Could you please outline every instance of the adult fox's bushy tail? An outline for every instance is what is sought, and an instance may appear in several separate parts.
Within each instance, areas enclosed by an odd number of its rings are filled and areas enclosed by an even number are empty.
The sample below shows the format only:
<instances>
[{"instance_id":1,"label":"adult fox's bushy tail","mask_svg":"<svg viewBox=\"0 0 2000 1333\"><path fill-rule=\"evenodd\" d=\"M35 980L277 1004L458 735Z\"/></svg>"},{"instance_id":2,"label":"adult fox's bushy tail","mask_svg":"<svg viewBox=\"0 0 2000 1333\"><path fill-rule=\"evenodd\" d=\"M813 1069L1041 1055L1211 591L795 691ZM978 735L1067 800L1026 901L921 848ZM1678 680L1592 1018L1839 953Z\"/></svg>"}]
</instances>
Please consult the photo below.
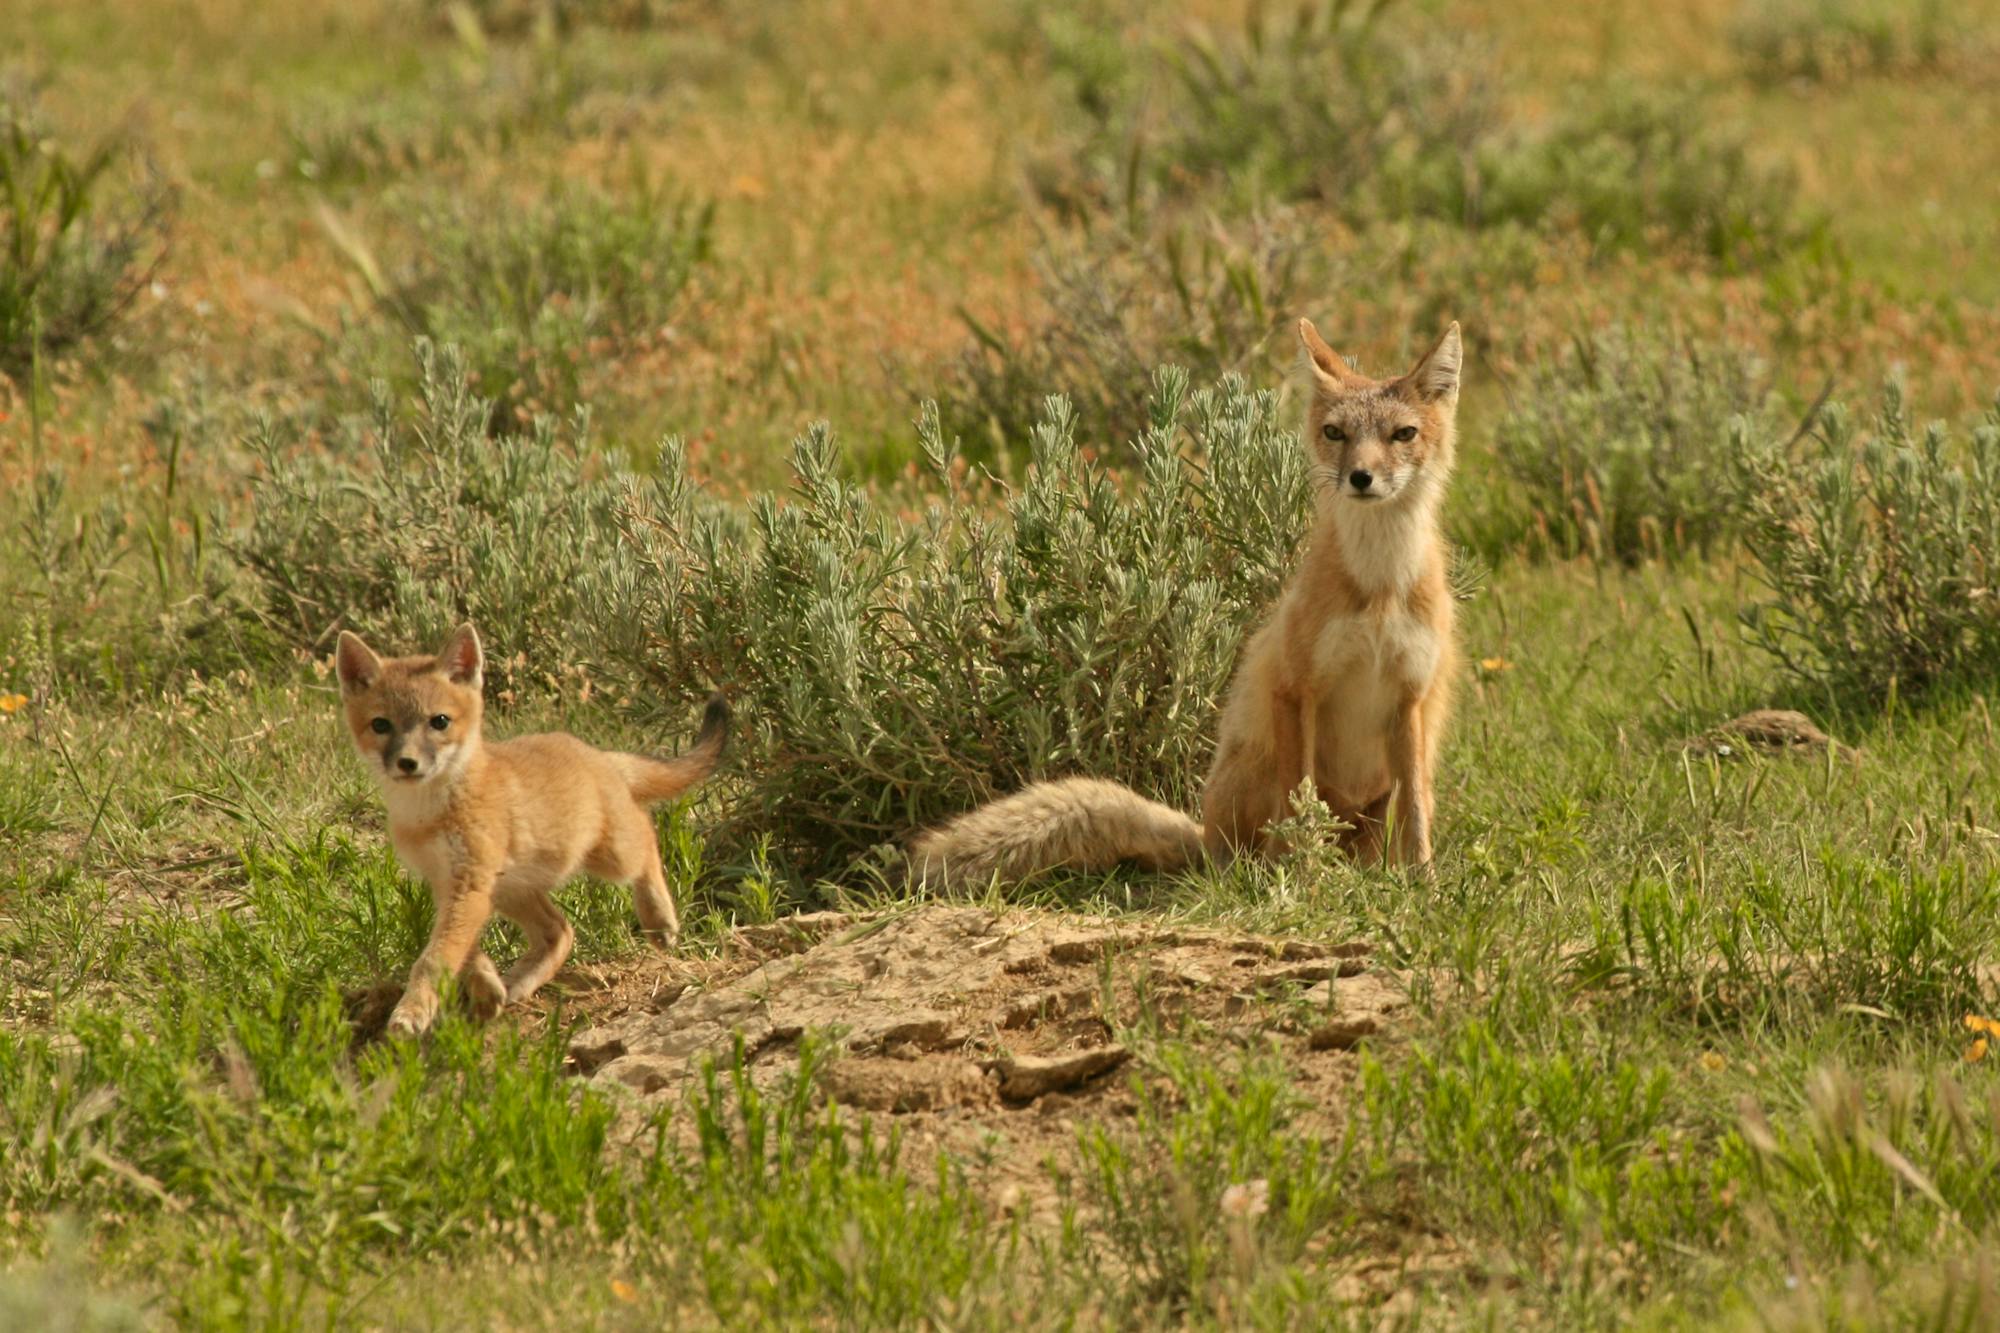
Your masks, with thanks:
<instances>
[{"instance_id":1,"label":"adult fox's bushy tail","mask_svg":"<svg viewBox=\"0 0 2000 1333\"><path fill-rule=\"evenodd\" d=\"M957 886L984 884L995 876L1012 881L1057 868L1101 872L1127 860L1149 870L1170 871L1191 864L1203 855L1203 829L1193 819L1116 783L1091 777L1036 783L918 835L908 847L911 879L932 885Z\"/></svg>"}]
</instances>

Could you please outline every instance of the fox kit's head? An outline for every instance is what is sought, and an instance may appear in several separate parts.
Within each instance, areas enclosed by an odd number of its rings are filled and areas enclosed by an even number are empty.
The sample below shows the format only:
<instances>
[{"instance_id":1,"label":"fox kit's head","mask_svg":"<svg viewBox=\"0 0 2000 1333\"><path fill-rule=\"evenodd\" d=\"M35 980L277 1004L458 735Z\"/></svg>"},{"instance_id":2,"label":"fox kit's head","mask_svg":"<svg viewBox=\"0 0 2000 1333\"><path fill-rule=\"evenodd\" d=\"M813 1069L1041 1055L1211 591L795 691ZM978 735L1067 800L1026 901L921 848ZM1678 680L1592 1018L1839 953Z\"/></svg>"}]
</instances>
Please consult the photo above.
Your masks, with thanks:
<instances>
[{"instance_id":1,"label":"fox kit's head","mask_svg":"<svg viewBox=\"0 0 2000 1333\"><path fill-rule=\"evenodd\" d=\"M1312 452L1314 480L1328 500L1383 506L1421 494L1434 494L1451 466L1462 351L1460 328L1455 321L1432 349L1407 374L1380 382L1360 375L1323 340L1309 319L1301 319L1298 327L1312 392L1306 415L1306 442Z\"/></svg>"},{"instance_id":2,"label":"fox kit's head","mask_svg":"<svg viewBox=\"0 0 2000 1333\"><path fill-rule=\"evenodd\" d=\"M347 726L356 750L386 785L413 784L455 775L478 742L482 715L482 652L477 633L469 623L458 628L437 655L382 659L355 633L341 633L335 658Z\"/></svg>"}]
</instances>

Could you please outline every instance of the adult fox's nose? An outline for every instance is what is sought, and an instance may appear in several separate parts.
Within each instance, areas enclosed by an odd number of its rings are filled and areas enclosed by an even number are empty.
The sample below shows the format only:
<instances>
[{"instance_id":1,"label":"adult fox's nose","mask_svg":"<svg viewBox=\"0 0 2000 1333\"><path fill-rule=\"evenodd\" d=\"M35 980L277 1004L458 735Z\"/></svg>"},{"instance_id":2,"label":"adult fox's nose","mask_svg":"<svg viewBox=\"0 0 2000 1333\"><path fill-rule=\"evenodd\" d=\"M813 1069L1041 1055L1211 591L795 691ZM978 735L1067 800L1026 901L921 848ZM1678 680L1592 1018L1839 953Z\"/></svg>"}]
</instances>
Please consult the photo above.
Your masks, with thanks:
<instances>
[{"instance_id":1,"label":"adult fox's nose","mask_svg":"<svg viewBox=\"0 0 2000 1333\"><path fill-rule=\"evenodd\" d=\"M1349 482L1357 492L1367 492L1372 484L1372 475L1368 470L1356 469L1350 473Z\"/></svg>"}]
</instances>

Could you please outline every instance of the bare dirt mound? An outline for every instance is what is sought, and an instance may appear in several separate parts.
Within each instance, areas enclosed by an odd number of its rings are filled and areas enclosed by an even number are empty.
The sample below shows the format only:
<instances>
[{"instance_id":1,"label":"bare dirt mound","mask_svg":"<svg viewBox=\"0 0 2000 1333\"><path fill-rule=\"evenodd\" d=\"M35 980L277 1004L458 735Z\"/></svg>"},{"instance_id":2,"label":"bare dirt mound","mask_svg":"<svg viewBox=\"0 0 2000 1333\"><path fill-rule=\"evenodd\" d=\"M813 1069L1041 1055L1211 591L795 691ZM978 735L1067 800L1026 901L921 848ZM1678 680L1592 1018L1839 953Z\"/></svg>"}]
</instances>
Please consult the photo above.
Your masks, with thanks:
<instances>
[{"instance_id":1,"label":"bare dirt mound","mask_svg":"<svg viewBox=\"0 0 2000 1333\"><path fill-rule=\"evenodd\" d=\"M933 905L865 919L825 912L739 933L739 946L765 959L745 972L740 964L600 1019L573 1039L569 1054L576 1072L648 1103L681 1096L709 1058L727 1064L740 1038L753 1079L763 1085L796 1071L801 1037L819 1032L838 1052L822 1069L819 1088L833 1101L897 1119L907 1143L969 1150L1001 1165L993 1183L1005 1189L1009 1177L1030 1193L1045 1157L1073 1139L1075 1119L1115 1116L1130 1110L1130 1076L1145 1072L1116 1034L1147 1016L1220 1042L1277 1041L1307 1096L1331 1097L1350 1075L1356 1042L1380 1033L1403 1003L1401 978L1371 967L1366 946L1325 944L974 907Z\"/></svg>"},{"instance_id":2,"label":"bare dirt mound","mask_svg":"<svg viewBox=\"0 0 2000 1333\"><path fill-rule=\"evenodd\" d=\"M1737 717L1691 739L1687 747L1695 753L1727 759L1738 757L1752 750L1768 754L1820 755L1831 748L1837 757L1850 762L1858 760L1858 752L1833 740L1804 714L1793 710L1758 709Z\"/></svg>"}]
</instances>

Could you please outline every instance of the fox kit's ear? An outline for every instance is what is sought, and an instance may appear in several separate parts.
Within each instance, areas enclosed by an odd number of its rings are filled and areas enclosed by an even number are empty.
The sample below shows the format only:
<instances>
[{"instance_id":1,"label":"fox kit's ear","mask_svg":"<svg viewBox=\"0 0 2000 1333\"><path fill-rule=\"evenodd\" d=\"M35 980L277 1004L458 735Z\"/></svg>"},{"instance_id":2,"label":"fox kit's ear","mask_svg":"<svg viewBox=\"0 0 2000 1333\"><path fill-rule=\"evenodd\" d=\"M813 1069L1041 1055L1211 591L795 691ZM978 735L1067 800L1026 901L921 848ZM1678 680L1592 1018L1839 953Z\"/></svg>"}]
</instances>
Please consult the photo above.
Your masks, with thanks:
<instances>
[{"instance_id":1,"label":"fox kit's ear","mask_svg":"<svg viewBox=\"0 0 2000 1333\"><path fill-rule=\"evenodd\" d=\"M1462 365L1462 342L1459 324L1455 320L1434 347L1404 378L1420 397L1432 401L1455 398L1459 388Z\"/></svg>"},{"instance_id":2,"label":"fox kit's ear","mask_svg":"<svg viewBox=\"0 0 2000 1333\"><path fill-rule=\"evenodd\" d=\"M342 631L339 637L336 652L336 673L343 691L353 691L368 688L380 674L381 661L359 636L349 631Z\"/></svg>"},{"instance_id":3,"label":"fox kit's ear","mask_svg":"<svg viewBox=\"0 0 2000 1333\"><path fill-rule=\"evenodd\" d=\"M1328 345L1309 319L1301 318L1298 324L1298 332L1305 358L1305 365L1315 382L1329 392L1342 393L1361 379L1341 356Z\"/></svg>"},{"instance_id":4,"label":"fox kit's ear","mask_svg":"<svg viewBox=\"0 0 2000 1333\"><path fill-rule=\"evenodd\" d=\"M452 635L438 655L438 665L455 684L476 684L480 679L483 667L483 654L477 633L469 622L460 626Z\"/></svg>"}]
</instances>

